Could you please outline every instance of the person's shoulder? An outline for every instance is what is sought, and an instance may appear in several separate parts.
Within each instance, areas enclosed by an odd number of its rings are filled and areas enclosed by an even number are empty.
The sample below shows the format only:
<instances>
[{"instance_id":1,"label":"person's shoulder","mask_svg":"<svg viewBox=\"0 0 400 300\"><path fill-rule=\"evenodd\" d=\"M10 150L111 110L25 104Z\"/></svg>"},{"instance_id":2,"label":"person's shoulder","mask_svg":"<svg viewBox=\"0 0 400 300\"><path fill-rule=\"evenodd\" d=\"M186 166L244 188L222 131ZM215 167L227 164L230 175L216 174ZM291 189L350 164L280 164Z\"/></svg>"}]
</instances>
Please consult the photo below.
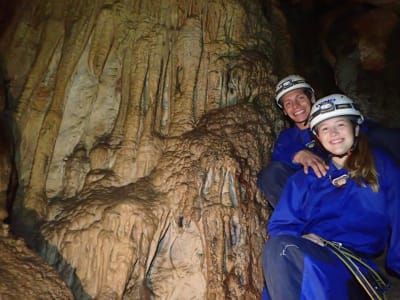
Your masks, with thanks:
<instances>
[{"instance_id":1,"label":"person's shoulder","mask_svg":"<svg viewBox=\"0 0 400 300\"><path fill-rule=\"evenodd\" d=\"M366 117L363 122L362 125L363 126L365 126L371 128L376 127L380 127L382 126L379 122L368 117Z\"/></svg>"},{"instance_id":2,"label":"person's shoulder","mask_svg":"<svg viewBox=\"0 0 400 300\"><path fill-rule=\"evenodd\" d=\"M375 166L378 176L379 184L384 190L387 188L392 188L396 187L396 189L398 185L397 183L400 177L400 166L396 164L396 161L388 154L378 148L374 148L372 149L374 160Z\"/></svg>"},{"instance_id":3,"label":"person's shoulder","mask_svg":"<svg viewBox=\"0 0 400 300\"><path fill-rule=\"evenodd\" d=\"M380 127L379 123L367 117L368 118L365 118L363 122L360 126L360 130L365 134L367 134L369 131L374 129L375 128Z\"/></svg>"},{"instance_id":4,"label":"person's shoulder","mask_svg":"<svg viewBox=\"0 0 400 300\"><path fill-rule=\"evenodd\" d=\"M372 146L372 152L375 158L379 158L385 160L393 160L393 158L388 154L384 151L382 150L378 147Z\"/></svg>"},{"instance_id":5,"label":"person's shoulder","mask_svg":"<svg viewBox=\"0 0 400 300\"><path fill-rule=\"evenodd\" d=\"M318 180L318 178L312 168L309 168L309 170L308 174L305 174L303 168L302 168L298 170L288 179L290 180L298 186L305 186L310 184Z\"/></svg>"},{"instance_id":6,"label":"person's shoulder","mask_svg":"<svg viewBox=\"0 0 400 300\"><path fill-rule=\"evenodd\" d=\"M291 137L297 135L298 131L298 130L296 126L292 126L292 127L287 128L281 131L279 135L279 137Z\"/></svg>"},{"instance_id":7,"label":"person's shoulder","mask_svg":"<svg viewBox=\"0 0 400 300\"><path fill-rule=\"evenodd\" d=\"M381 166L384 168L388 166L396 166L396 163L393 157L392 157L387 153L380 149L376 147L373 147L372 150L373 155L375 163L377 166L377 167Z\"/></svg>"}]
</instances>

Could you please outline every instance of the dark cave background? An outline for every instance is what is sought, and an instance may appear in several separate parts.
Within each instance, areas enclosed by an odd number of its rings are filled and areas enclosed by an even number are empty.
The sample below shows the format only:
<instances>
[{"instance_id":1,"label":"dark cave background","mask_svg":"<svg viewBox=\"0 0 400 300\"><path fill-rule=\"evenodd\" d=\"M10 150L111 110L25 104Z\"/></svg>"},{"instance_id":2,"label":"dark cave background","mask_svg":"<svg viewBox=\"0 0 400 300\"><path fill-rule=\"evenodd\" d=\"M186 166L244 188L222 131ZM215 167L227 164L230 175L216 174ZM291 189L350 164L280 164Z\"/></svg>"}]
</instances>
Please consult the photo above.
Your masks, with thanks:
<instances>
[{"instance_id":1,"label":"dark cave background","mask_svg":"<svg viewBox=\"0 0 400 300\"><path fill-rule=\"evenodd\" d=\"M305 77L315 89L317 98L333 93L343 93L360 102L363 112L373 119L389 127L400 127L400 123L397 113L400 109L400 78L397 73L400 67L400 26L398 21L400 12L400 1L356 1L344 0L334 1L326 0L318 1L308 0L304 1L288 0L278 1L287 22L287 29L291 39L293 50L293 65L290 69L281 66L286 62L277 60L274 72L281 78L291 73L297 73ZM359 47L360 39L370 35L372 47L375 39L385 35L385 26L389 19L383 14L397 16L397 22L386 41L384 57L384 63L366 62L370 64L367 69L360 60L360 51ZM374 22L373 15L382 15L380 22ZM330 52L334 57L329 57L326 52L327 48ZM267 6L265 8L266 15L270 17ZM371 22L364 22L370 18Z\"/></svg>"}]
</instances>

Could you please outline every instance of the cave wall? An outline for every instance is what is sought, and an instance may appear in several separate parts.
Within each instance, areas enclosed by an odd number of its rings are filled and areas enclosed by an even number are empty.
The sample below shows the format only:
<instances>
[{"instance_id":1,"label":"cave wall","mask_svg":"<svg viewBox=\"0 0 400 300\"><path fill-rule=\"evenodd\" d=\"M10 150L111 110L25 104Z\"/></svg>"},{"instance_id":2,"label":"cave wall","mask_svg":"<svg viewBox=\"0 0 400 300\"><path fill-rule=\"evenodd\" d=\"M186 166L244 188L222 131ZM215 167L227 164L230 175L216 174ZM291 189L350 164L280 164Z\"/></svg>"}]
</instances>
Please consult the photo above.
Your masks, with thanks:
<instances>
[{"instance_id":1,"label":"cave wall","mask_svg":"<svg viewBox=\"0 0 400 300\"><path fill-rule=\"evenodd\" d=\"M24 205L34 210L42 218L46 213L47 200L75 196L85 185L100 179L113 181L113 185L124 185L150 174L162 152L162 139L180 135L194 128L201 117L210 110L231 106L243 101L251 102L261 95L265 100L272 92L268 78L274 78L268 65L268 27L257 6L242 8L239 3L177 3L173 1L162 4L149 2L141 7L134 1L125 3L91 2L74 1L63 4L50 2L24 2L16 17L19 22L11 25L2 41L7 76L11 78L10 92L15 100L16 131L20 145L17 158L20 181L19 194L25 198ZM259 22L251 21L257 12ZM110 151L104 148L115 148Z\"/></svg>"},{"instance_id":2,"label":"cave wall","mask_svg":"<svg viewBox=\"0 0 400 300\"><path fill-rule=\"evenodd\" d=\"M151 297L166 299L215 299L234 298L257 299L263 286L260 257L265 237L265 225L269 212L266 201L256 189L255 180L257 172L268 158L277 130L284 125L273 100L273 88L276 80L271 67L271 36L270 27L259 2L245 3L238 1L128 1L21 1L0 42L1 53L7 78L17 144L16 160L19 182L13 209L12 232L22 237L54 267L79 299L145 299Z\"/></svg>"}]
</instances>

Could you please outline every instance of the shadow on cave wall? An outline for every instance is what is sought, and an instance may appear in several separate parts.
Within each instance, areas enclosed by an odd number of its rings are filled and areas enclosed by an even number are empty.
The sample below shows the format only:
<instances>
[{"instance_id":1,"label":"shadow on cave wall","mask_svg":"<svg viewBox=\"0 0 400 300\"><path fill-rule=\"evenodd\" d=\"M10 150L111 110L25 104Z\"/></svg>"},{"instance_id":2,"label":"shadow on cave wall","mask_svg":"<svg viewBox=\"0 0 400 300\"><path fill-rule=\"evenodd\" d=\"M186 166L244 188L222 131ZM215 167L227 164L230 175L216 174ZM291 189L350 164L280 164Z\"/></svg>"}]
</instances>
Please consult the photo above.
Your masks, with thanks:
<instances>
[{"instance_id":1,"label":"shadow on cave wall","mask_svg":"<svg viewBox=\"0 0 400 300\"><path fill-rule=\"evenodd\" d=\"M12 209L12 205L15 195L18 181L15 163L14 164L15 148L15 141L13 133L13 126L14 122L10 107L10 102L8 90L8 83L5 78L6 78L3 69L3 65L0 57L0 166L1 170L0 175L0 222L11 223Z\"/></svg>"},{"instance_id":2,"label":"shadow on cave wall","mask_svg":"<svg viewBox=\"0 0 400 300\"><path fill-rule=\"evenodd\" d=\"M324 58L319 40L319 31L320 27L319 20L320 16L332 9L332 5L327 4L322 1L316 1L312 6L304 5L301 1L293 4L288 1L281 1L281 8L287 19L288 25L288 29L293 45L294 64L295 72L303 76L308 80L315 90L317 97L321 97L327 94L339 91L335 83L334 75L331 67L328 62ZM287 76L286 72L280 69L280 66L274 66L276 74L280 77ZM343 1L336 1L340 3Z\"/></svg>"},{"instance_id":3,"label":"shadow on cave wall","mask_svg":"<svg viewBox=\"0 0 400 300\"><path fill-rule=\"evenodd\" d=\"M34 247L35 251L43 257L47 254L51 253L51 256L47 256L47 261L60 275L65 281L68 286L73 292L75 299L84 300L89 300L93 298L90 295L86 293L78 276L76 273L76 268L70 265L66 259L62 255L59 251L56 246L52 245L45 239L41 235L37 235L35 243L36 247Z\"/></svg>"}]
</instances>

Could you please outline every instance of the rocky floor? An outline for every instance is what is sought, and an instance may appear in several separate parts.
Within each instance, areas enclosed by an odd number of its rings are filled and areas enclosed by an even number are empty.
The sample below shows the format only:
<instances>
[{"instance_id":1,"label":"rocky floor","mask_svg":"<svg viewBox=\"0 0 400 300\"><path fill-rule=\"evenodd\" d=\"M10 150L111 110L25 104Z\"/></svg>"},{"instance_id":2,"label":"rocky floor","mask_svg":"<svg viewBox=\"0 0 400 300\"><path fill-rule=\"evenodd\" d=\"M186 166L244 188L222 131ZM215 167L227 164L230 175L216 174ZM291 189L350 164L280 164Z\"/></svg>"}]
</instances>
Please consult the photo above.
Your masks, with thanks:
<instances>
[{"instance_id":1,"label":"rocky floor","mask_svg":"<svg viewBox=\"0 0 400 300\"><path fill-rule=\"evenodd\" d=\"M388 292L387 299L390 300L400 300L400 279L396 278L390 278L391 283L391 287Z\"/></svg>"},{"instance_id":2,"label":"rocky floor","mask_svg":"<svg viewBox=\"0 0 400 300\"><path fill-rule=\"evenodd\" d=\"M387 296L387 300L400 300L400 278L392 276L391 276L386 272L384 270L384 265L385 257L383 254L377 261L378 264L380 269L385 276L389 279L391 286L388 291Z\"/></svg>"},{"instance_id":3,"label":"rocky floor","mask_svg":"<svg viewBox=\"0 0 400 300\"><path fill-rule=\"evenodd\" d=\"M27 248L23 240L12 237L8 231L8 227L3 225L0 229L0 300L23 299L32 299L30 300L43 299L55 300L62 299L74 299L71 292L56 272L48 265L35 253ZM400 279L389 275L383 272L390 279L391 285L387 295L387 300L400 300ZM377 260L381 270L384 270L384 255Z\"/></svg>"},{"instance_id":4,"label":"rocky floor","mask_svg":"<svg viewBox=\"0 0 400 300\"><path fill-rule=\"evenodd\" d=\"M7 225L1 223L0 232L0 300L26 299L35 300L45 300L74 299L72 293L54 269L44 262L42 258L28 248L23 240L14 238L9 234Z\"/></svg>"}]
</instances>

